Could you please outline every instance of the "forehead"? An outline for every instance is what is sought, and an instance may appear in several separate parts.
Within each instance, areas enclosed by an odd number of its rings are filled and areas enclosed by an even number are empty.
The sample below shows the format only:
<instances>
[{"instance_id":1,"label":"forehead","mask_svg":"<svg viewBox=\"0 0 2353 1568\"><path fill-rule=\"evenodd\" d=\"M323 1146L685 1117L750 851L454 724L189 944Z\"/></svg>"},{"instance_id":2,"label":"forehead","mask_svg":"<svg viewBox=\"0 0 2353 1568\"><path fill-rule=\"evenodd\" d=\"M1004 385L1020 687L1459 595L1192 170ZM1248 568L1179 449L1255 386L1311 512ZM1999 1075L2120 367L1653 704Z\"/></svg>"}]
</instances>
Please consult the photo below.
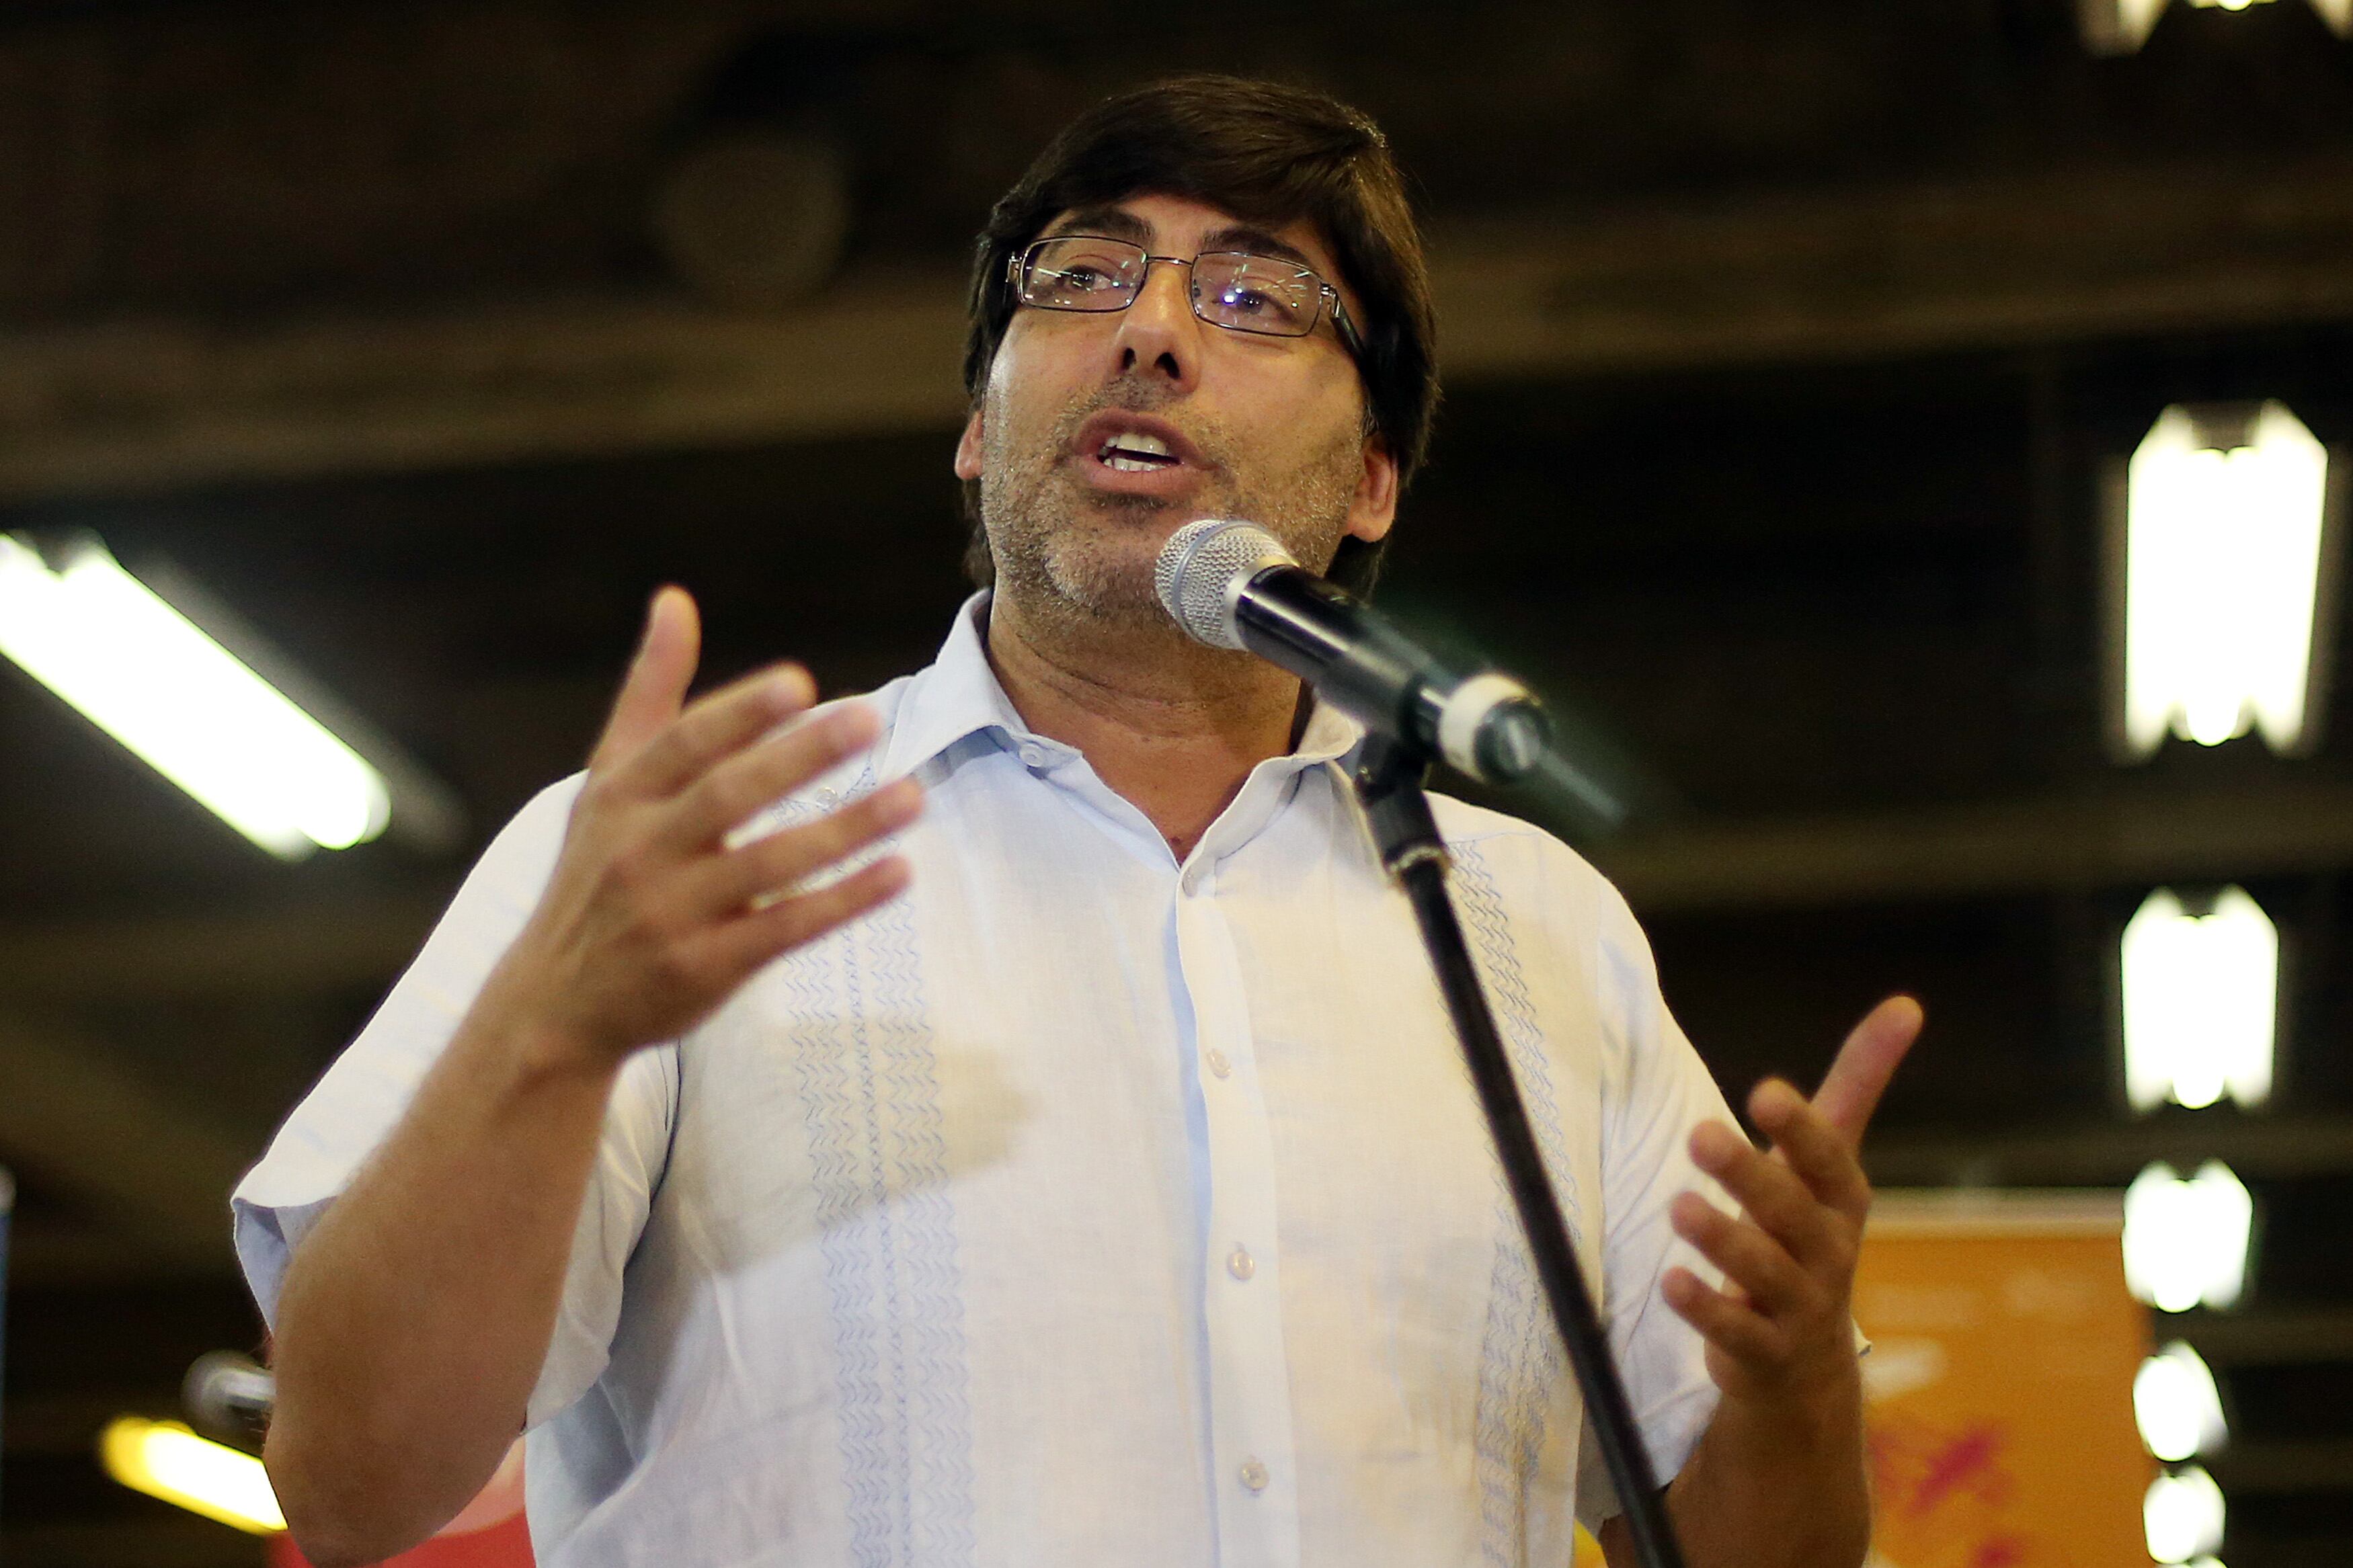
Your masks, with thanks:
<instances>
[{"instance_id":1,"label":"forehead","mask_svg":"<svg viewBox=\"0 0 2353 1568\"><path fill-rule=\"evenodd\" d=\"M1065 209L1045 226L1041 236L1083 232L1132 240L1155 253L1187 257L1204 250L1248 250L1297 261L1338 285L1341 281L1329 248L1314 225L1303 219L1275 226L1248 219L1189 198L1148 193L1116 202Z\"/></svg>"}]
</instances>

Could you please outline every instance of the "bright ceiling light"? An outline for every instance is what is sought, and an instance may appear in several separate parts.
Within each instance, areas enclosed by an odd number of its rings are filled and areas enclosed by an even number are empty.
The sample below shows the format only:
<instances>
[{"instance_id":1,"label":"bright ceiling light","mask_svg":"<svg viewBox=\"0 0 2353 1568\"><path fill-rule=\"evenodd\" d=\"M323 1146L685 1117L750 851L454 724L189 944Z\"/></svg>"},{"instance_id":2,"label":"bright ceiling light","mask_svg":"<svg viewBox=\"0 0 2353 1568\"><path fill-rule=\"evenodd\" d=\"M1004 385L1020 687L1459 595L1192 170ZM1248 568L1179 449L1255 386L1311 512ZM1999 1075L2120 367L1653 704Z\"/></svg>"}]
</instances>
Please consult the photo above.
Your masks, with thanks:
<instances>
[{"instance_id":1,"label":"bright ceiling light","mask_svg":"<svg viewBox=\"0 0 2353 1568\"><path fill-rule=\"evenodd\" d=\"M260 1459L205 1438L177 1422L158 1422L126 1415L111 1422L100 1435L100 1459L109 1475L121 1484L250 1533L268 1534L282 1531L287 1526Z\"/></svg>"},{"instance_id":2,"label":"bright ceiling light","mask_svg":"<svg viewBox=\"0 0 2353 1568\"><path fill-rule=\"evenodd\" d=\"M2211 1160L2189 1180L2181 1180L2170 1166L2159 1162L2147 1166L2130 1184L2125 1196L2124 1262L2128 1286L2137 1299L2168 1312L2181 1312L2201 1304L2219 1309L2234 1306L2243 1293L2253 1226L2253 1198L2225 1164Z\"/></svg>"},{"instance_id":3,"label":"bright ceiling light","mask_svg":"<svg viewBox=\"0 0 2353 1568\"><path fill-rule=\"evenodd\" d=\"M2135 1110L2147 1111L2169 1100L2193 1109L2212 1105L2225 1095L2251 1110L2266 1102L2272 1089L2280 940L2272 921L2244 890L2232 886L2219 896L2207 914L2192 915L2170 889L2153 891L2124 930L2121 943L2123 1023L2126 1090Z\"/></svg>"},{"instance_id":4,"label":"bright ceiling light","mask_svg":"<svg viewBox=\"0 0 2353 1568\"><path fill-rule=\"evenodd\" d=\"M317 847L343 848L377 837L390 818L390 794L384 776L345 743L123 569L96 542L85 542L54 564L21 538L0 535L0 653L5 653L103 730L254 842L281 858L297 858Z\"/></svg>"},{"instance_id":5,"label":"bright ceiling light","mask_svg":"<svg viewBox=\"0 0 2353 1568\"><path fill-rule=\"evenodd\" d=\"M2228 1429L2216 1383L2210 1368L2189 1345L2178 1340L2144 1362L2134 1382L2134 1407L2138 1429L2151 1455L2172 1464L2218 1450L2227 1442Z\"/></svg>"},{"instance_id":6,"label":"bright ceiling light","mask_svg":"<svg viewBox=\"0 0 2353 1568\"><path fill-rule=\"evenodd\" d=\"M2161 1475L2153 1481L2144 1500L2144 1523L2147 1551L2158 1563L2180 1565L2219 1549L2225 1525L2225 1501L2218 1486L2204 1469L2192 1466L2177 1474Z\"/></svg>"},{"instance_id":7,"label":"bright ceiling light","mask_svg":"<svg viewBox=\"0 0 2353 1568\"><path fill-rule=\"evenodd\" d=\"M2134 53L2147 41L2166 5L2166 0L2077 0L2079 31L2088 47L2095 54L2119 55ZM2353 34L2353 0L2313 0L2314 8L2340 38ZM2242 11L2268 0L2189 0L2192 6Z\"/></svg>"},{"instance_id":8,"label":"bright ceiling light","mask_svg":"<svg viewBox=\"0 0 2353 1568\"><path fill-rule=\"evenodd\" d=\"M2153 753L2168 732L2210 746L2258 729L2275 752L2297 752L2316 731L2317 714L2308 701L2316 646L2327 629L2319 614L2328 452L2283 404L2168 407L2129 461L2124 564L2123 750L2135 759Z\"/></svg>"},{"instance_id":9,"label":"bright ceiling light","mask_svg":"<svg viewBox=\"0 0 2353 1568\"><path fill-rule=\"evenodd\" d=\"M2166 0L2077 0L2079 29L2087 47L2095 54L2120 55L2135 52L2146 42L2164 8Z\"/></svg>"}]
</instances>

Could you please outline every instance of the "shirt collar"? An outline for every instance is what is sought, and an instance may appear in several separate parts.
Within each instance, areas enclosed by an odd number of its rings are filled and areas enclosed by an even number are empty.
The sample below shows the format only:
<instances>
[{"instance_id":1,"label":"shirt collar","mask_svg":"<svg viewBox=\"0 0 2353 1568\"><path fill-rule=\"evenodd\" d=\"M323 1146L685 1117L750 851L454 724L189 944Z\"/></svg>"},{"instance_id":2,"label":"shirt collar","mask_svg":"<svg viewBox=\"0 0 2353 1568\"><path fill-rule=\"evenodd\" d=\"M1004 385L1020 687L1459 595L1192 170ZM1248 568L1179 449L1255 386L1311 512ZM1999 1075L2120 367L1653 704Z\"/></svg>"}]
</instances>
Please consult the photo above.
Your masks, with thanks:
<instances>
[{"instance_id":1,"label":"shirt collar","mask_svg":"<svg viewBox=\"0 0 2353 1568\"><path fill-rule=\"evenodd\" d=\"M1029 745L1067 755L1072 749L1033 733L1004 691L987 658L984 639L990 595L984 589L961 605L934 662L915 677L898 713L881 759L881 776L891 779L917 770L970 734L995 731L1018 745ZM1297 748L1289 757L1274 760L1293 772L1341 759L1353 751L1365 736L1363 725L1320 700L1314 705Z\"/></svg>"}]
</instances>

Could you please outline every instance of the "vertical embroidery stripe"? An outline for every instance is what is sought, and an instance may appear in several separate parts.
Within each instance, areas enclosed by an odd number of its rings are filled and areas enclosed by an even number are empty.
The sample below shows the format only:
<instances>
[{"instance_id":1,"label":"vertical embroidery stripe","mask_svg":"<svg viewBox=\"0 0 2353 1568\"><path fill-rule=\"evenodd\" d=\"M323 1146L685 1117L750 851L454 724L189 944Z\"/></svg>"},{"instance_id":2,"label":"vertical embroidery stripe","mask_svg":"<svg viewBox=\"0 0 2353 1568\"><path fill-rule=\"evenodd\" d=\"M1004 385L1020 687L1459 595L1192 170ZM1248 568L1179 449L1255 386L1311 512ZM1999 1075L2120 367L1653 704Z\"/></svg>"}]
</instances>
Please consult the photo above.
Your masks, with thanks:
<instances>
[{"instance_id":1,"label":"vertical embroidery stripe","mask_svg":"<svg viewBox=\"0 0 2353 1568\"><path fill-rule=\"evenodd\" d=\"M1521 1227L1497 1170L1497 1240L1482 1344L1474 1435L1482 1520L1481 1561L1496 1568L1520 1568L1526 1562L1528 1495L1545 1436L1545 1396L1563 1374L1564 1359ZM1576 1191L1558 1181L1567 1165L1556 1094L1533 1002L1493 873L1476 845L1451 846L1454 863L1453 895L1486 984L1507 1054L1574 1241L1582 1231Z\"/></svg>"},{"instance_id":2,"label":"vertical embroidery stripe","mask_svg":"<svg viewBox=\"0 0 2353 1568\"><path fill-rule=\"evenodd\" d=\"M963 1296L935 1052L925 1010L912 908L903 899L793 956L782 979L807 1126L834 1332L850 1560L859 1568L954 1568L972 1562L976 1542Z\"/></svg>"}]
</instances>

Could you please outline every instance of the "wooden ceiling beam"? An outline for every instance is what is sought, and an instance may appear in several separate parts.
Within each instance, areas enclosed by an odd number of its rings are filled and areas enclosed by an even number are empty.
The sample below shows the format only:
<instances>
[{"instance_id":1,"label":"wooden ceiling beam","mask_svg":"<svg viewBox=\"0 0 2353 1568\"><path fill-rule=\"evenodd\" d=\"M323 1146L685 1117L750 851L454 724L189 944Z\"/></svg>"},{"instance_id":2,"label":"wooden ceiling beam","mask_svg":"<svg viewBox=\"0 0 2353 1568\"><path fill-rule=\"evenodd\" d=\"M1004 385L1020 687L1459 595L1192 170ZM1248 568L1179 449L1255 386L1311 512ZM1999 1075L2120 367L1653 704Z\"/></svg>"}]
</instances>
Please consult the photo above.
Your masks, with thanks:
<instances>
[{"instance_id":1,"label":"wooden ceiling beam","mask_svg":"<svg viewBox=\"0 0 2353 1568\"><path fill-rule=\"evenodd\" d=\"M2353 865L2353 786L2307 780L2200 790L2134 788L2125 778L2101 793L1798 820L1673 826L1594 845L1590 855L1641 913L1810 907L2036 892L2073 892L2172 880L2223 880Z\"/></svg>"},{"instance_id":2,"label":"wooden ceiling beam","mask_svg":"<svg viewBox=\"0 0 2353 1568\"><path fill-rule=\"evenodd\" d=\"M2089 889L2353 866L2353 787L2313 782L2204 791L2119 789L2108 794L1790 821L1677 825L1589 846L1588 852L1644 914L1725 911ZM438 889L415 890L191 916L16 923L0 927L0 998L52 1006L124 997L293 996L388 984L420 945L444 902Z\"/></svg>"},{"instance_id":3,"label":"wooden ceiling beam","mask_svg":"<svg viewBox=\"0 0 2353 1568\"><path fill-rule=\"evenodd\" d=\"M2242 1116L2223 1112L2195 1116L2158 1116L2133 1121L1990 1133L1875 1134L1865 1143L1864 1163L1873 1184L1880 1188L2125 1186L2149 1163L2162 1160L2187 1173L2210 1159L2220 1159L2245 1180L2289 1180L2353 1171L2353 1116Z\"/></svg>"},{"instance_id":4,"label":"wooden ceiling beam","mask_svg":"<svg viewBox=\"0 0 2353 1568\"><path fill-rule=\"evenodd\" d=\"M2292 166L2087 167L2022 176L1448 226L1432 246L1447 373L1451 380L1554 379L1815 360L1883 358L2353 317L2353 161L2336 156ZM597 298L399 320L239 323L131 321L0 335L0 504L338 473L411 470L954 427L961 416L962 278L948 270L843 285L811 308L771 317L727 316L674 302Z\"/></svg>"}]
</instances>

